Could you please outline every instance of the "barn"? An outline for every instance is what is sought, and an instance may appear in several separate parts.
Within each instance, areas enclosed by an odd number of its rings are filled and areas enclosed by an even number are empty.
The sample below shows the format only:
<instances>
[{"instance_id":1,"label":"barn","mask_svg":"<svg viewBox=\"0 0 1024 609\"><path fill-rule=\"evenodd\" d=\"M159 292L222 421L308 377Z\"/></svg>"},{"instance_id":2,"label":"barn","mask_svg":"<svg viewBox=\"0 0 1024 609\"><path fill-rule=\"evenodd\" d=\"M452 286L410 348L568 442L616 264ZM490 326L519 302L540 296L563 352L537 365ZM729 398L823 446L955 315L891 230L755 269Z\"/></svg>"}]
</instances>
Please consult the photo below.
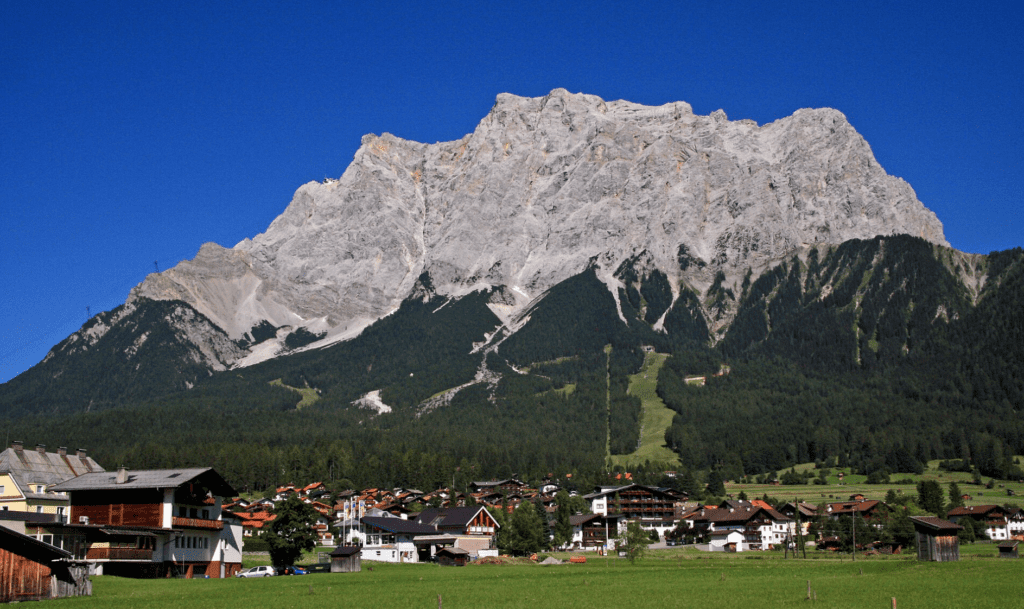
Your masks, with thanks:
<instances>
[{"instance_id":1,"label":"barn","mask_svg":"<svg viewBox=\"0 0 1024 609\"><path fill-rule=\"evenodd\" d=\"M331 554L331 573L357 572L361 572L361 549L357 546L338 546Z\"/></svg>"},{"instance_id":2,"label":"barn","mask_svg":"<svg viewBox=\"0 0 1024 609\"><path fill-rule=\"evenodd\" d=\"M465 550L459 548L449 547L445 547L438 551L435 556L439 565L444 566L465 566L469 560L469 553Z\"/></svg>"},{"instance_id":3,"label":"barn","mask_svg":"<svg viewBox=\"0 0 1024 609\"><path fill-rule=\"evenodd\" d=\"M915 530L918 560L945 562L959 560L959 542L957 534L961 526L937 517L911 517Z\"/></svg>"},{"instance_id":4,"label":"barn","mask_svg":"<svg viewBox=\"0 0 1024 609\"><path fill-rule=\"evenodd\" d=\"M998 553L998 557L1003 558L1011 558L1015 559L1019 557L1018 547L1019 541L1015 540L1009 540L1001 543L997 545Z\"/></svg>"},{"instance_id":5,"label":"barn","mask_svg":"<svg viewBox=\"0 0 1024 609\"><path fill-rule=\"evenodd\" d=\"M0 603L91 595L91 585L85 564L71 561L71 553L4 527L0 527Z\"/></svg>"}]
</instances>

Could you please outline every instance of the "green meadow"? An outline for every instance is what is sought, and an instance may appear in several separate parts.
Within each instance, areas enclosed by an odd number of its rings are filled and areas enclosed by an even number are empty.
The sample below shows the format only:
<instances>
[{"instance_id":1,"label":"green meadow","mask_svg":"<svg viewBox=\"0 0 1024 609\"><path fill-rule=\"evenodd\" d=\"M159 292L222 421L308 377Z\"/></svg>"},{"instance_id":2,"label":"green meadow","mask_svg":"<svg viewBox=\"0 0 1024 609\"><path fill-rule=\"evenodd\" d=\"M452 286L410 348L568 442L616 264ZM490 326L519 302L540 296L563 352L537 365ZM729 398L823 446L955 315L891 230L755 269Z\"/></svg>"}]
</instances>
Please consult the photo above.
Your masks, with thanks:
<instances>
[{"instance_id":1,"label":"green meadow","mask_svg":"<svg viewBox=\"0 0 1024 609\"><path fill-rule=\"evenodd\" d=\"M921 563L909 556L860 558L855 562L832 555L803 560L784 560L780 553L709 554L677 549L658 550L634 565L623 559L589 557L587 564L539 565L475 565L459 568L425 564L403 565L364 563L362 572L349 574L321 574L253 580L134 580L111 577L94 577L94 597L60 600L60 606L117 608L122 607L272 607L276 608L329 606L425 608L443 608L518 607L642 608L656 607L735 608L774 607L891 608L894 597L899 608L1000 608L1024 606L1024 561L993 558L995 546L978 544L957 563ZM808 581L812 590L812 600L807 599Z\"/></svg>"},{"instance_id":2,"label":"green meadow","mask_svg":"<svg viewBox=\"0 0 1024 609\"><path fill-rule=\"evenodd\" d=\"M648 462L660 462L672 465L678 465L678 455L666 446L665 432L671 425L675 412L667 407L656 393L658 374L668 355L656 353L647 353L642 369L637 374L629 376L629 385L628 394L641 398L642 416L642 430L639 449L629 455L611 455L612 464L627 467Z\"/></svg>"},{"instance_id":3,"label":"green meadow","mask_svg":"<svg viewBox=\"0 0 1024 609\"><path fill-rule=\"evenodd\" d=\"M832 467L828 485L815 485L812 479L805 484L793 485L749 484L726 482L726 491L734 496L743 491L749 498L757 498L766 494L786 501L800 500L815 503L847 500L851 495L862 494L868 499L883 500L889 488L908 496L917 496L916 483L922 480L933 480L939 483L946 493L950 482L956 482L962 492L971 496L963 502L967 505L1013 505L1024 508L1024 481L993 480L993 489L973 483L969 473L945 471L939 468L939 460L929 461L923 474L899 473L891 474L891 483L867 484L865 475L847 474L841 481L837 474L840 468ZM809 471L816 472L813 462L794 466L796 472ZM790 469L778 471L780 476ZM985 477L984 482L988 483L990 479ZM1024 457L1017 457L1024 461Z\"/></svg>"}]
</instances>

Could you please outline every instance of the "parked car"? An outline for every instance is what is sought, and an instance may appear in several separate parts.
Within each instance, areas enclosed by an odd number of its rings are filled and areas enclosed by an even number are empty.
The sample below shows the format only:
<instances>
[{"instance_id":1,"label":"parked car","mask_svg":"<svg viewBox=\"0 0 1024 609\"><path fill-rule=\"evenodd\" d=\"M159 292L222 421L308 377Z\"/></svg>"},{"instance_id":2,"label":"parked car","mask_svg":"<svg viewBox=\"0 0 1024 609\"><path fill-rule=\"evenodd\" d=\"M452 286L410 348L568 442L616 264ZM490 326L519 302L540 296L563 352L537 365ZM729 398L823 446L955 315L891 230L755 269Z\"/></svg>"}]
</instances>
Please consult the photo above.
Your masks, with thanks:
<instances>
[{"instance_id":1,"label":"parked car","mask_svg":"<svg viewBox=\"0 0 1024 609\"><path fill-rule=\"evenodd\" d=\"M326 562L309 565L306 569L308 573L329 573L331 570L331 563Z\"/></svg>"},{"instance_id":2,"label":"parked car","mask_svg":"<svg viewBox=\"0 0 1024 609\"><path fill-rule=\"evenodd\" d=\"M277 573L274 567L270 566L257 566L241 572L237 573L236 577L248 578L267 577L275 576Z\"/></svg>"},{"instance_id":3,"label":"parked car","mask_svg":"<svg viewBox=\"0 0 1024 609\"><path fill-rule=\"evenodd\" d=\"M285 566L278 569L278 575L304 575L308 573L306 569L292 565L288 565L290 566Z\"/></svg>"}]
</instances>

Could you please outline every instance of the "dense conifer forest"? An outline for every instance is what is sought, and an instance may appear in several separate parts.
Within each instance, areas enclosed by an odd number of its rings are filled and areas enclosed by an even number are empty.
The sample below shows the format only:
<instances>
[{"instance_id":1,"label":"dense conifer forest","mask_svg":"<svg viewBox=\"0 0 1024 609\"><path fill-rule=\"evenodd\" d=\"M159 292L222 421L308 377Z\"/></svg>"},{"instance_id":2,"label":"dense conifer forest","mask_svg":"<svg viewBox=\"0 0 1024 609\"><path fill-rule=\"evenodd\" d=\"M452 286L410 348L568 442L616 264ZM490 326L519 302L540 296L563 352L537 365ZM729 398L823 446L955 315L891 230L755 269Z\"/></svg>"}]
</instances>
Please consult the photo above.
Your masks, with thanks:
<instances>
[{"instance_id":1,"label":"dense conifer forest","mask_svg":"<svg viewBox=\"0 0 1024 609\"><path fill-rule=\"evenodd\" d=\"M640 401L627 393L628 379L644 362L643 345L671 355L659 375L658 394L677 414L665 437L684 465L681 479L691 486L712 470L728 480L773 471L801 462L833 459L859 473L912 471L928 459L964 459L989 477L1023 477L1011 457L1024 451L1024 420L1019 412L1024 394L1024 252L1018 249L981 256L965 255L909 237L888 237L812 249L732 288L721 274L703 296L682 284L675 301L666 275L629 260L618 271L618 303L593 268L554 287L529 310L529 322L516 333L487 338L502 324L486 305L502 297L498 291L479 291L458 299L435 295L423 276L416 296L353 340L199 378L190 390L173 384L174 346L156 352L157 364L134 377L146 390L131 389L116 361L99 358L85 368L54 361L41 364L44 373L9 382L0 391L0 416L13 439L86 448L106 467L150 468L211 465L241 490L256 492L279 483L318 479L339 486L407 486L425 488L514 475L533 480L553 475L586 489L607 479L607 455L634 451L639 435ZM156 318L181 303L145 302L134 314ZM352 402L376 389L391 412L356 406ZM727 332L712 345L714 320L734 313ZM637 464L650 484L660 481L660 464ZM56 370L72 376L80 385L52 382ZM707 374L705 386L686 385L684 378ZM314 389L315 400L303 402L297 389ZM700 263L681 250L680 266ZM273 328L256 328L253 340L268 334ZM714 377L724 363L731 373Z\"/></svg>"}]
</instances>

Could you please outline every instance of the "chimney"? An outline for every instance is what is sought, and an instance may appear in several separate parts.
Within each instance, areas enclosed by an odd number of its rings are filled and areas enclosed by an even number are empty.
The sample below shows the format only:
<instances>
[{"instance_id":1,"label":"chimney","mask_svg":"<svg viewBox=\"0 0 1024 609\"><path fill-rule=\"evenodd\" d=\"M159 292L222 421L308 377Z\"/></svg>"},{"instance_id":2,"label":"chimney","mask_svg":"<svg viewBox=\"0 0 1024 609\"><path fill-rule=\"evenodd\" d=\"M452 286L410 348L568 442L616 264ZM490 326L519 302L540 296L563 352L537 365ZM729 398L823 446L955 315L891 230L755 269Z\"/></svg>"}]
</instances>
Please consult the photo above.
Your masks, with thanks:
<instances>
[{"instance_id":1,"label":"chimney","mask_svg":"<svg viewBox=\"0 0 1024 609\"><path fill-rule=\"evenodd\" d=\"M122 484L127 482L128 478L127 470L125 466L120 466L117 471L115 482L117 484Z\"/></svg>"},{"instance_id":2,"label":"chimney","mask_svg":"<svg viewBox=\"0 0 1024 609\"><path fill-rule=\"evenodd\" d=\"M22 452L23 450L23 444L21 440L15 440L14 442L13 440L11 447L14 451L18 452Z\"/></svg>"},{"instance_id":3,"label":"chimney","mask_svg":"<svg viewBox=\"0 0 1024 609\"><path fill-rule=\"evenodd\" d=\"M86 450L82 448L78 448L76 451L76 455L78 458L83 460L87 458Z\"/></svg>"},{"instance_id":4,"label":"chimney","mask_svg":"<svg viewBox=\"0 0 1024 609\"><path fill-rule=\"evenodd\" d=\"M58 451L58 455L62 457L66 457L67 453L67 448L65 447L59 447L57 453Z\"/></svg>"},{"instance_id":5,"label":"chimney","mask_svg":"<svg viewBox=\"0 0 1024 609\"><path fill-rule=\"evenodd\" d=\"M35 448L37 452L41 454L45 454L46 452L46 446L43 444L37 444Z\"/></svg>"}]
</instances>

